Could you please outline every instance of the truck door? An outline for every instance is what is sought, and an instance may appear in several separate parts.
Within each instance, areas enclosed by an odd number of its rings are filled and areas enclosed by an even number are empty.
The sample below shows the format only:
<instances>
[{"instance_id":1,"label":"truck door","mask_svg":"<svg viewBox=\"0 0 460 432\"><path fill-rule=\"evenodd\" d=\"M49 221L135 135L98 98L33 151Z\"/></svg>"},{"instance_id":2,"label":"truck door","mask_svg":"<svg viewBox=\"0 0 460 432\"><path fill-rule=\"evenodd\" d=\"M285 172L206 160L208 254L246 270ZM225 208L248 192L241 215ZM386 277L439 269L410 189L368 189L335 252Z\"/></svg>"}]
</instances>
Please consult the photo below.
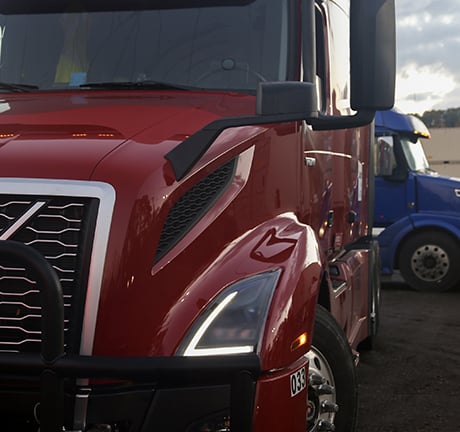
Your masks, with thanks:
<instances>
[{"instance_id":1,"label":"truck door","mask_svg":"<svg viewBox=\"0 0 460 432\"><path fill-rule=\"evenodd\" d=\"M416 211L415 178L408 169L400 144L397 136L382 136L375 139L376 150L375 187L374 227L385 227L402 218L407 216Z\"/></svg>"}]
</instances>

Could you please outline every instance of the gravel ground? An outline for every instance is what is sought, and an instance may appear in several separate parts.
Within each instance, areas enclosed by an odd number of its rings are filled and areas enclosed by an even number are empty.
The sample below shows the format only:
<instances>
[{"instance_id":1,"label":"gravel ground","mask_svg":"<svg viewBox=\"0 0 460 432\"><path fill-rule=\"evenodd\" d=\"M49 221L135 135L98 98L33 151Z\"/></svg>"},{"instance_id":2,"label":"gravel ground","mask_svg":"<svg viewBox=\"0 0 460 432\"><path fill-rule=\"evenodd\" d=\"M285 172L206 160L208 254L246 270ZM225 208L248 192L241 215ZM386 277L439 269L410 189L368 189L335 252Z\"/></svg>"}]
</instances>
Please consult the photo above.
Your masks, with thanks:
<instances>
[{"instance_id":1,"label":"gravel ground","mask_svg":"<svg viewBox=\"0 0 460 432\"><path fill-rule=\"evenodd\" d=\"M423 293L411 291L404 283L385 283L382 287L380 330L374 351L361 352L358 374L360 390L360 402L358 432L460 432L460 290L443 293Z\"/></svg>"}]
</instances>

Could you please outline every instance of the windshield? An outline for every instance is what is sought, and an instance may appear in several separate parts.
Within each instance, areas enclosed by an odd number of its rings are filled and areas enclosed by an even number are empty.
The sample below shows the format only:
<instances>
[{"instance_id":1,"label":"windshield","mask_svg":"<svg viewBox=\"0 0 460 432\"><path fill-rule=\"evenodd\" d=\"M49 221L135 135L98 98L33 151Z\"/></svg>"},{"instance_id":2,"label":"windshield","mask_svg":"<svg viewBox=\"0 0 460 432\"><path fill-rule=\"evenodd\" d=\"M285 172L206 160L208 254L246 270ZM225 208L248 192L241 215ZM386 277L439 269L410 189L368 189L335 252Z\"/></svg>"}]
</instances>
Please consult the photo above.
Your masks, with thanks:
<instances>
[{"instance_id":1,"label":"windshield","mask_svg":"<svg viewBox=\"0 0 460 432\"><path fill-rule=\"evenodd\" d=\"M430 170L429 165L427 160L420 140L417 140L415 143L405 138L401 138L401 144L406 160L411 171L421 172L425 172Z\"/></svg>"},{"instance_id":2,"label":"windshield","mask_svg":"<svg viewBox=\"0 0 460 432\"><path fill-rule=\"evenodd\" d=\"M254 91L261 80L273 81L286 80L287 68L287 0L257 0L245 5L152 10L90 12L81 7L78 0L64 13L0 15L0 82L4 84L0 88L0 92L8 91L8 84L36 86L41 90L75 88L88 83L135 82L156 82L179 87L243 91Z\"/></svg>"}]
</instances>

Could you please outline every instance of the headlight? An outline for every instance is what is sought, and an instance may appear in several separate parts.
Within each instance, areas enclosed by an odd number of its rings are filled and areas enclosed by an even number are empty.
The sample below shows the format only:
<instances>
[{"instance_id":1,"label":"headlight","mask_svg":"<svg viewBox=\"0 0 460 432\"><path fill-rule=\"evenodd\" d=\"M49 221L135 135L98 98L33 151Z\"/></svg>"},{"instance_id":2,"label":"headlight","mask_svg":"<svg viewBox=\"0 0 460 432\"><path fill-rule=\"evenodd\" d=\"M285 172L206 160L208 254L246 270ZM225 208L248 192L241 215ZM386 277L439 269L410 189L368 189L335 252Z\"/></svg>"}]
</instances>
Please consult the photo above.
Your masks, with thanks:
<instances>
[{"instance_id":1,"label":"headlight","mask_svg":"<svg viewBox=\"0 0 460 432\"><path fill-rule=\"evenodd\" d=\"M234 284L225 289L205 310L197 319L187 334L177 353L179 355L190 356L224 355L256 352L261 338L270 302L280 274L280 270L275 270L250 277Z\"/></svg>"}]
</instances>

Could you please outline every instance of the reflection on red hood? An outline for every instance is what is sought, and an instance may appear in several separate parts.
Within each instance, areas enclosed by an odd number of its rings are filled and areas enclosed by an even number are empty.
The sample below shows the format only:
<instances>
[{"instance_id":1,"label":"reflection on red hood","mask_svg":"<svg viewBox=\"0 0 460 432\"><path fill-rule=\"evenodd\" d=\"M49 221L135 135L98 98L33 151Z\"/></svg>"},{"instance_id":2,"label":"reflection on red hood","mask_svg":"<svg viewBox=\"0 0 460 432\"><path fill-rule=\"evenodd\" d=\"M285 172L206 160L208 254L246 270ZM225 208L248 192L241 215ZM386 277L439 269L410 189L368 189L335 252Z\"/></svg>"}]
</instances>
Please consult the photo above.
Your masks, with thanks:
<instances>
[{"instance_id":1,"label":"reflection on red hood","mask_svg":"<svg viewBox=\"0 0 460 432\"><path fill-rule=\"evenodd\" d=\"M93 90L72 92L9 94L0 99L0 170L2 177L55 178L89 180L95 168L102 159L121 145L134 141L155 146L162 156L173 147L211 121L222 117L254 114L254 98L250 96L224 93L173 91L108 91Z\"/></svg>"}]
</instances>

